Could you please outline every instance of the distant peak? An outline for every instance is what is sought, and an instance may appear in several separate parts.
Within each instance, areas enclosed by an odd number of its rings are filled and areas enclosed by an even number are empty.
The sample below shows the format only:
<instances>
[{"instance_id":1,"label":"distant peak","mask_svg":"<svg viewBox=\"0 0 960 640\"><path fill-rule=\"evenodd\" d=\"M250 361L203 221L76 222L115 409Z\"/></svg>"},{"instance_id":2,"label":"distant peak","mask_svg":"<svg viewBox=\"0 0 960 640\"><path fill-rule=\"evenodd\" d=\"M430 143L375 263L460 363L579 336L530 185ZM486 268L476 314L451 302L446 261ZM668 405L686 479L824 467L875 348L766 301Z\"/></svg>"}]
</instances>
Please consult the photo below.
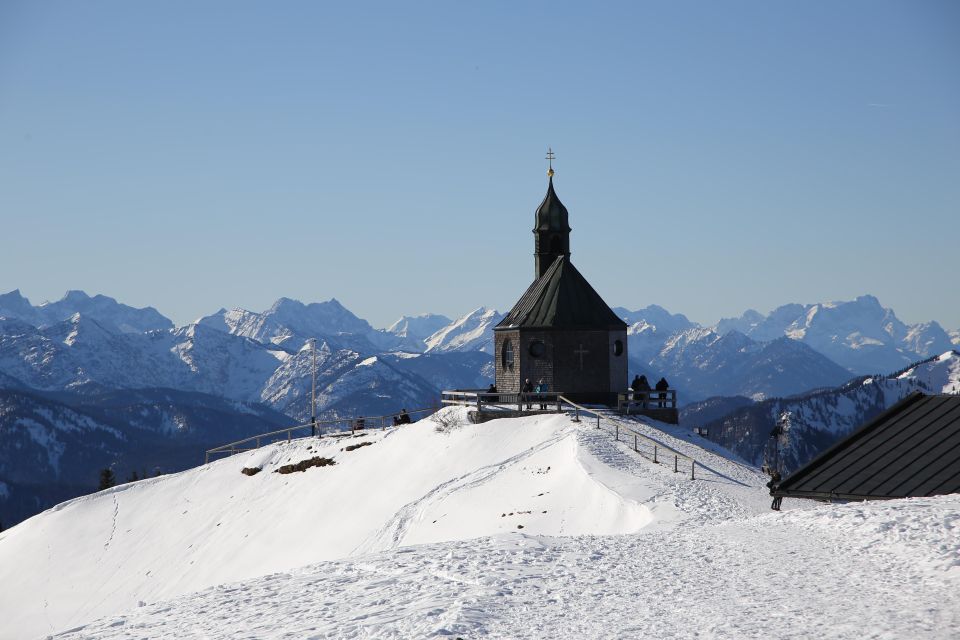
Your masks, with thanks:
<instances>
[{"instance_id":1,"label":"distant peak","mask_svg":"<svg viewBox=\"0 0 960 640\"><path fill-rule=\"evenodd\" d=\"M68 302L82 301L89 300L90 296L85 292L81 290L68 290L61 299L61 301Z\"/></svg>"},{"instance_id":2,"label":"distant peak","mask_svg":"<svg viewBox=\"0 0 960 640\"><path fill-rule=\"evenodd\" d=\"M282 297L277 299L269 310L275 312L283 309L291 309L304 307L304 305L301 301L286 297Z\"/></svg>"}]
</instances>

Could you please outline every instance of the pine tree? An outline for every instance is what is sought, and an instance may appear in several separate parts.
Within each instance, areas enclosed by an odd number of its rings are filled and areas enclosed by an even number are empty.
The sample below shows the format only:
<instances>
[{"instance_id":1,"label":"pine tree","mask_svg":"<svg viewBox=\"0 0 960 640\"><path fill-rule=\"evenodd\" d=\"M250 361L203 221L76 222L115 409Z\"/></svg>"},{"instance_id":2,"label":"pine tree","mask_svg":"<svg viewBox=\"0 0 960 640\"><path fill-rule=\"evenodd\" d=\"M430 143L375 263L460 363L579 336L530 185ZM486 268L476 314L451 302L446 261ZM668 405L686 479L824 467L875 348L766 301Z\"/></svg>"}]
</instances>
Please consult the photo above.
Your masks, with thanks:
<instances>
[{"instance_id":1,"label":"pine tree","mask_svg":"<svg viewBox=\"0 0 960 640\"><path fill-rule=\"evenodd\" d=\"M98 490L102 490L110 488L115 485L115 476L112 470L108 467L100 471Z\"/></svg>"},{"instance_id":2,"label":"pine tree","mask_svg":"<svg viewBox=\"0 0 960 640\"><path fill-rule=\"evenodd\" d=\"M139 480L138 474L137 474L136 470L134 470L129 477L127 481L128 482L135 482Z\"/></svg>"}]
</instances>

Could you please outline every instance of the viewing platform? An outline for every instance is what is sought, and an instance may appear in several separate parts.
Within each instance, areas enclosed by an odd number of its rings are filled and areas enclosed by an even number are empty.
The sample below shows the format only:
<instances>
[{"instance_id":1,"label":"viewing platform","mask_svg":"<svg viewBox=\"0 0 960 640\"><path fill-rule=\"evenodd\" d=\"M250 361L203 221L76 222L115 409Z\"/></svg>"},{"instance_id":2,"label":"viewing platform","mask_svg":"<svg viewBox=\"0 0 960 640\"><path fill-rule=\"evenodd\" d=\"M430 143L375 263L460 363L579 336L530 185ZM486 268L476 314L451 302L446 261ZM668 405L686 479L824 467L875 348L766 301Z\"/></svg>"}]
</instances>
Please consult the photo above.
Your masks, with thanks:
<instances>
[{"instance_id":1,"label":"viewing platform","mask_svg":"<svg viewBox=\"0 0 960 640\"><path fill-rule=\"evenodd\" d=\"M617 411L625 415L644 415L656 420L670 424L679 424L679 415L677 405L677 396L675 388L661 391L656 390L646 391L629 391L618 394Z\"/></svg>"},{"instance_id":2,"label":"viewing platform","mask_svg":"<svg viewBox=\"0 0 960 640\"><path fill-rule=\"evenodd\" d=\"M443 405L455 405L471 407L475 410L470 412L471 418L476 424L494 419L542 414L554 414L563 412L563 392L523 393L511 393L489 392L484 389L466 390L444 390L441 396Z\"/></svg>"}]
</instances>

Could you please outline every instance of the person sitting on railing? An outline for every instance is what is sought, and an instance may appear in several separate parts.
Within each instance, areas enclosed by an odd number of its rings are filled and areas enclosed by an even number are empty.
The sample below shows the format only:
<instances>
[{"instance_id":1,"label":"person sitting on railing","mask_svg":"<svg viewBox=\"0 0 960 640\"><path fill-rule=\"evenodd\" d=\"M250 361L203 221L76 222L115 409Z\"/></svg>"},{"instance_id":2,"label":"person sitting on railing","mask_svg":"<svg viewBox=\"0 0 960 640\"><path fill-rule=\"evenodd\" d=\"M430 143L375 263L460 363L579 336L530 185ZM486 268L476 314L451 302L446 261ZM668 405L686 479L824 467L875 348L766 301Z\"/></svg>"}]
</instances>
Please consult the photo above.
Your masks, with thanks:
<instances>
[{"instance_id":1,"label":"person sitting on railing","mask_svg":"<svg viewBox=\"0 0 960 640\"><path fill-rule=\"evenodd\" d=\"M490 395L498 393L497 386L492 382L487 389L486 393ZM489 402L499 402L499 395L494 397L488 397L487 400Z\"/></svg>"},{"instance_id":2,"label":"person sitting on railing","mask_svg":"<svg viewBox=\"0 0 960 640\"><path fill-rule=\"evenodd\" d=\"M548 384L541 378L538 383L536 387L536 392L538 395L538 399L540 403L540 410L547 410L546 398L544 394L546 394L549 388Z\"/></svg>"},{"instance_id":3,"label":"person sitting on railing","mask_svg":"<svg viewBox=\"0 0 960 640\"><path fill-rule=\"evenodd\" d=\"M534 387L529 378L527 378L524 383L522 390L522 394L521 398L526 397L526 408L528 411L532 409L532 394L534 391Z\"/></svg>"},{"instance_id":4,"label":"person sitting on railing","mask_svg":"<svg viewBox=\"0 0 960 640\"><path fill-rule=\"evenodd\" d=\"M669 383L662 377L656 384L656 389L659 393L658 394L659 401L658 406L662 409L665 405L665 401L667 394L665 393L669 388Z\"/></svg>"},{"instance_id":5,"label":"person sitting on railing","mask_svg":"<svg viewBox=\"0 0 960 640\"><path fill-rule=\"evenodd\" d=\"M644 409L647 409L647 400L651 387L645 375L636 375L631 385L631 389L633 390L633 398L635 402L641 402Z\"/></svg>"},{"instance_id":6,"label":"person sitting on railing","mask_svg":"<svg viewBox=\"0 0 960 640\"><path fill-rule=\"evenodd\" d=\"M411 424L411 418L404 407L397 418L397 424L402 425L407 424Z\"/></svg>"},{"instance_id":7,"label":"person sitting on railing","mask_svg":"<svg viewBox=\"0 0 960 640\"><path fill-rule=\"evenodd\" d=\"M363 430L365 427L365 420L363 416L359 416L355 421L352 430Z\"/></svg>"}]
</instances>

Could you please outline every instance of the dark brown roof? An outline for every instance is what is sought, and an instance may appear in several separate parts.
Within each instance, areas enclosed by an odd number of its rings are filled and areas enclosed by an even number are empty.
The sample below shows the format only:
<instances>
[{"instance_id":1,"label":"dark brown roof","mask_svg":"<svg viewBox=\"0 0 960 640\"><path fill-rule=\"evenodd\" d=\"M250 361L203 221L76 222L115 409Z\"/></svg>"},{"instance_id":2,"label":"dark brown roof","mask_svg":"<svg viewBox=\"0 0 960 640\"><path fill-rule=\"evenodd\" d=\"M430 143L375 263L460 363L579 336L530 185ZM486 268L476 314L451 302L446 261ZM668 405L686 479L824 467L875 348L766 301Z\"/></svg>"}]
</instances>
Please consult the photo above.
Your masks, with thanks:
<instances>
[{"instance_id":1,"label":"dark brown roof","mask_svg":"<svg viewBox=\"0 0 960 640\"><path fill-rule=\"evenodd\" d=\"M541 278L531 285L503 320L497 325L496 329L519 328L610 329L626 329L626 324L609 307L580 273L565 256L558 256Z\"/></svg>"},{"instance_id":2,"label":"dark brown roof","mask_svg":"<svg viewBox=\"0 0 960 640\"><path fill-rule=\"evenodd\" d=\"M551 176L549 180L548 189L545 197L537 209L534 232L539 231L562 231L567 232L571 231L568 221L568 212L566 208L555 193Z\"/></svg>"},{"instance_id":3,"label":"dark brown roof","mask_svg":"<svg viewBox=\"0 0 960 640\"><path fill-rule=\"evenodd\" d=\"M932 395L914 393L870 421L785 479L774 491L774 495L799 497L852 499L916 497L960 492L960 396Z\"/></svg>"}]
</instances>

